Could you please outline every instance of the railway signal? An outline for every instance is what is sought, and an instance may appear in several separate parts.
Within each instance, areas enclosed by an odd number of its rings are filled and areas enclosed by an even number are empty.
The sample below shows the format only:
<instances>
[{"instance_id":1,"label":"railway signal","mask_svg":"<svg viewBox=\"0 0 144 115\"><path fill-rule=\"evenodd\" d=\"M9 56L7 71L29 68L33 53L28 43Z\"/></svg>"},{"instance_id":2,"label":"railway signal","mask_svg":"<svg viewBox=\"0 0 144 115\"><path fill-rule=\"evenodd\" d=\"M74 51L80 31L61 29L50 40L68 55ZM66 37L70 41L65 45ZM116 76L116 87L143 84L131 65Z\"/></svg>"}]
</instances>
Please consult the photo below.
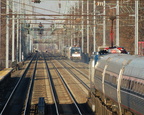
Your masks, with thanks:
<instances>
[{"instance_id":1,"label":"railway signal","mask_svg":"<svg viewBox=\"0 0 144 115\"><path fill-rule=\"evenodd\" d=\"M27 34L30 34L30 24L29 23L27 24L26 25Z\"/></svg>"},{"instance_id":2,"label":"railway signal","mask_svg":"<svg viewBox=\"0 0 144 115\"><path fill-rule=\"evenodd\" d=\"M43 34L43 29L44 31L43 27L44 28L41 22L39 24L39 34Z\"/></svg>"}]
</instances>

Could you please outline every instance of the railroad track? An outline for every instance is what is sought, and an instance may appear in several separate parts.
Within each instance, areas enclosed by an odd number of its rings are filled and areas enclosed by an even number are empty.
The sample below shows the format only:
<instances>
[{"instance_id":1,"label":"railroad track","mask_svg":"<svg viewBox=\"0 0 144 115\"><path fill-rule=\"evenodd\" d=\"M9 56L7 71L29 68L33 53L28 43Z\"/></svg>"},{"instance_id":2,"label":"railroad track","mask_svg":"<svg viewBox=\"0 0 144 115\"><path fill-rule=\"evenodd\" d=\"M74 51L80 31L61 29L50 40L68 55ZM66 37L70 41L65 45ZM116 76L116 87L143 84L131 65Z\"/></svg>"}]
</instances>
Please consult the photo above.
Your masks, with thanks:
<instances>
[{"instance_id":1,"label":"railroad track","mask_svg":"<svg viewBox=\"0 0 144 115\"><path fill-rule=\"evenodd\" d=\"M65 62L61 62L61 57L55 56L44 57L48 55L44 54L36 53L36 54L31 60L18 82L4 106L0 114L1 115L12 115L10 114L19 115L25 115L29 114L32 115L36 115L40 114L40 112L44 111L43 115L51 115L78 114L80 115L85 114L89 114L91 115L92 113L90 109L86 103L87 101L87 94L82 87L80 81L73 77L74 75L67 70L66 68L73 68L75 67L71 67ZM44 101L43 107L39 107L40 101L42 98ZM73 70L73 72L78 72L78 70ZM85 79L89 79L84 77L80 80ZM59 60L54 60L57 59ZM84 109L87 108L89 109Z\"/></svg>"},{"instance_id":2,"label":"railroad track","mask_svg":"<svg viewBox=\"0 0 144 115\"><path fill-rule=\"evenodd\" d=\"M76 68L77 67L72 66L70 62L69 63L65 61L59 61L59 62L63 67L67 69L67 71L69 71L82 85L88 90L82 89L87 93L89 92L86 92L90 90L90 84L89 77L87 76L90 76L83 73L83 72Z\"/></svg>"},{"instance_id":3,"label":"railroad track","mask_svg":"<svg viewBox=\"0 0 144 115\"><path fill-rule=\"evenodd\" d=\"M55 95L58 109L58 114L78 114L82 115L81 111L77 103L76 102L76 101L68 87L63 78L56 67L55 66L53 62L51 61L47 61L49 69L50 75L49 77L51 77L55 91Z\"/></svg>"},{"instance_id":4,"label":"railroad track","mask_svg":"<svg viewBox=\"0 0 144 115\"><path fill-rule=\"evenodd\" d=\"M84 80L85 85L86 83L88 87L89 87L89 83L90 85L89 80L90 80L89 77L89 69L86 67L82 67L82 65L78 65L78 64L71 61L63 61L65 60L61 61L60 62L64 67L69 69L69 71L77 77L78 77L79 80L80 78L82 83ZM88 89L90 88L88 88L86 88Z\"/></svg>"},{"instance_id":5,"label":"railroad track","mask_svg":"<svg viewBox=\"0 0 144 115\"><path fill-rule=\"evenodd\" d=\"M88 92L90 89L89 73L89 70L86 64L81 65L83 64L79 62L80 64L79 66L78 62L76 63L72 61L68 60L62 60L56 57L55 60L57 60L59 64L60 63L68 72L69 70L69 74L70 73L84 86L87 90L88 91L84 91L88 94ZM84 88L83 90L85 90Z\"/></svg>"},{"instance_id":6,"label":"railroad track","mask_svg":"<svg viewBox=\"0 0 144 115\"><path fill-rule=\"evenodd\" d=\"M20 78L17 83L13 89L13 90L9 96L9 97L3 107L0 113L0 115L20 115L23 108L23 104L25 100L27 90L30 79L31 73L32 75L31 71L27 71L31 68L32 70L34 66L34 61L37 55L38 54L35 54L27 66L23 74Z\"/></svg>"},{"instance_id":7,"label":"railroad track","mask_svg":"<svg viewBox=\"0 0 144 115\"><path fill-rule=\"evenodd\" d=\"M54 90L52 89L51 80L49 80L49 74L48 70L47 65L42 54L38 57L40 57L38 61L37 60L37 65L34 79L33 80L32 94L29 98L31 99L30 102L30 109L27 110L30 110L26 113L29 113L31 115L36 115L41 113L45 114L49 114L53 115L54 114L58 114L55 112L57 112L56 108L58 108L53 104L55 103ZM43 107L40 107L39 104L42 103L38 100L42 99L44 100L43 105ZM47 111L48 110L50 111Z\"/></svg>"},{"instance_id":8,"label":"railroad track","mask_svg":"<svg viewBox=\"0 0 144 115\"><path fill-rule=\"evenodd\" d=\"M55 114L59 115L60 114L78 114L82 115L82 113L77 102L76 101L74 97L70 91L67 85L63 79L63 78L56 67L55 66L52 61L46 61L44 57L44 61L42 60L38 61L38 68L43 68L41 69L37 69L37 71L35 75L33 92L31 104L30 114L38 114L38 98L40 97L44 97L45 99L46 105L45 107L47 111L45 111L45 114L51 114L51 115ZM50 87L48 88L49 94L47 91L45 87ZM38 74L40 73L44 73L44 75L42 74ZM47 96L50 95L50 98ZM52 101L47 101L50 100ZM41 62L43 63L40 63ZM44 63L45 61L45 64ZM46 74L47 72L47 75ZM46 78L47 77L47 80Z\"/></svg>"},{"instance_id":9,"label":"railroad track","mask_svg":"<svg viewBox=\"0 0 144 115\"><path fill-rule=\"evenodd\" d=\"M70 60L65 60L63 61L69 65L74 68L82 74L89 79L89 68L87 64L79 62L74 62Z\"/></svg>"},{"instance_id":10,"label":"railroad track","mask_svg":"<svg viewBox=\"0 0 144 115\"><path fill-rule=\"evenodd\" d=\"M79 85L80 83L75 79L74 79L73 75L58 62L61 60L61 57L56 56L52 57L51 55L51 59L50 61L48 57L48 59L47 61L51 75L53 79L54 83L56 87L56 91L59 103L60 111L61 114L92 114L91 110L90 109L86 103L87 99L87 95ZM67 91L63 90L66 89ZM62 85L63 83L64 85L64 86ZM70 98L69 97L70 94ZM71 100L69 99L71 98ZM75 106L77 107L74 107Z\"/></svg>"},{"instance_id":11,"label":"railroad track","mask_svg":"<svg viewBox=\"0 0 144 115\"><path fill-rule=\"evenodd\" d=\"M78 103L77 107L78 106L80 111L81 111L82 114L88 114L91 112L87 109L87 111L85 108L90 108L86 105L87 97L87 93L84 93L86 92L82 90L84 90L81 86L80 88L81 83L78 82L77 79L75 79L71 73L61 64L60 65L60 61L59 63L60 59L56 60L52 59L53 60L48 60L49 68L51 68L51 73L57 73L54 70L55 67L57 70L56 70L58 74L62 77L62 81L66 82L63 84L66 84L66 87L68 87L68 90L72 92L71 93L73 97L76 102L77 105ZM67 99L63 97L59 100L64 100ZM62 88L58 88L58 91L61 92L60 89ZM54 80L56 81L55 79L57 79L56 77ZM57 87L60 85L56 85ZM53 74L52 76L54 76ZM59 82L55 82L57 83ZM60 93L59 95L61 95ZM65 103L67 103L66 101ZM77 114L79 114L78 112ZM54 64L54 67L53 66Z\"/></svg>"}]
</instances>

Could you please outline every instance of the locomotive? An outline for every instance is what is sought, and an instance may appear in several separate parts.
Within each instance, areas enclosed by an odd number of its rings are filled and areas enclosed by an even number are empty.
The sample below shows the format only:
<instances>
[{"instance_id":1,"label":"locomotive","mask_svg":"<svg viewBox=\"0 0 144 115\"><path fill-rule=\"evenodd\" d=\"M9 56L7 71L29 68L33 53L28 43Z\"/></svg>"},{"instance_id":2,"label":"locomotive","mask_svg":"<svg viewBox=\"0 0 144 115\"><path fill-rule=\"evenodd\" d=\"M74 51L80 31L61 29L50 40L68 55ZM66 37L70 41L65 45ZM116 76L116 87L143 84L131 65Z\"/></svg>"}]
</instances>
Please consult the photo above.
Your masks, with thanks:
<instances>
[{"instance_id":1,"label":"locomotive","mask_svg":"<svg viewBox=\"0 0 144 115\"><path fill-rule=\"evenodd\" d=\"M81 60L82 54L82 49L79 47L64 47L63 51L63 55L69 59L74 60Z\"/></svg>"},{"instance_id":2,"label":"locomotive","mask_svg":"<svg viewBox=\"0 0 144 115\"><path fill-rule=\"evenodd\" d=\"M104 53L108 51L103 52L105 51L98 52L100 53L96 55L93 55L91 60L90 63L90 71L91 69L90 76L91 88L90 92L90 96L91 98L93 94L94 95L100 99L98 100L101 100L103 104L113 112L119 115L144 115L144 64L144 57L133 55L118 53ZM125 52L126 51L122 52L125 53Z\"/></svg>"}]
</instances>

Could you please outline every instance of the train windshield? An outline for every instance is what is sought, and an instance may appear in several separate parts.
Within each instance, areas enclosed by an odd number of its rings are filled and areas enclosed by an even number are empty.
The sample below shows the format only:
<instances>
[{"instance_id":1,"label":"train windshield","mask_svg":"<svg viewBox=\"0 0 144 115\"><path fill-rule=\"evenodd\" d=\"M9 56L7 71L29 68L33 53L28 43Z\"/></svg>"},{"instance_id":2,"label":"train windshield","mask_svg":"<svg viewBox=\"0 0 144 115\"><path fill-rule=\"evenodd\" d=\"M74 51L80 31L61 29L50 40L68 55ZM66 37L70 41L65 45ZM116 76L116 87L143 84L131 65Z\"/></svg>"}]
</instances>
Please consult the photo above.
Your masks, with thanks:
<instances>
[{"instance_id":1,"label":"train windshield","mask_svg":"<svg viewBox=\"0 0 144 115\"><path fill-rule=\"evenodd\" d=\"M72 48L71 51L73 53L77 53L75 52L80 53L81 53L81 49L79 48Z\"/></svg>"}]
</instances>

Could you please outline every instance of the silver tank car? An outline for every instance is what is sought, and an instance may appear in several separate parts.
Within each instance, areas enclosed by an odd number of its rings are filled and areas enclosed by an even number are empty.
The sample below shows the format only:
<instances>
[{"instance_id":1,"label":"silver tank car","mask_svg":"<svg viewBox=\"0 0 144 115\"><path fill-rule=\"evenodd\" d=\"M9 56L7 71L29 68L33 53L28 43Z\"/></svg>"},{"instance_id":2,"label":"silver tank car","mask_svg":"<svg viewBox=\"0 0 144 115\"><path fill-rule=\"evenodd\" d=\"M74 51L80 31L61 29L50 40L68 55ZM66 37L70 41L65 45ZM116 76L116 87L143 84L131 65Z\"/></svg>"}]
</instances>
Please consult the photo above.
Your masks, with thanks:
<instances>
[{"instance_id":1,"label":"silver tank car","mask_svg":"<svg viewBox=\"0 0 144 115\"><path fill-rule=\"evenodd\" d=\"M135 114L144 115L144 57L134 56L135 55L121 54L107 54L109 55L98 56L100 55L95 55L93 56L93 60L91 62L91 72L90 76L91 82L91 92L100 97L100 98L105 105L108 105L112 110L113 111L118 112L116 113L120 115L124 114L125 115L125 112L128 111L132 114Z\"/></svg>"}]
</instances>

